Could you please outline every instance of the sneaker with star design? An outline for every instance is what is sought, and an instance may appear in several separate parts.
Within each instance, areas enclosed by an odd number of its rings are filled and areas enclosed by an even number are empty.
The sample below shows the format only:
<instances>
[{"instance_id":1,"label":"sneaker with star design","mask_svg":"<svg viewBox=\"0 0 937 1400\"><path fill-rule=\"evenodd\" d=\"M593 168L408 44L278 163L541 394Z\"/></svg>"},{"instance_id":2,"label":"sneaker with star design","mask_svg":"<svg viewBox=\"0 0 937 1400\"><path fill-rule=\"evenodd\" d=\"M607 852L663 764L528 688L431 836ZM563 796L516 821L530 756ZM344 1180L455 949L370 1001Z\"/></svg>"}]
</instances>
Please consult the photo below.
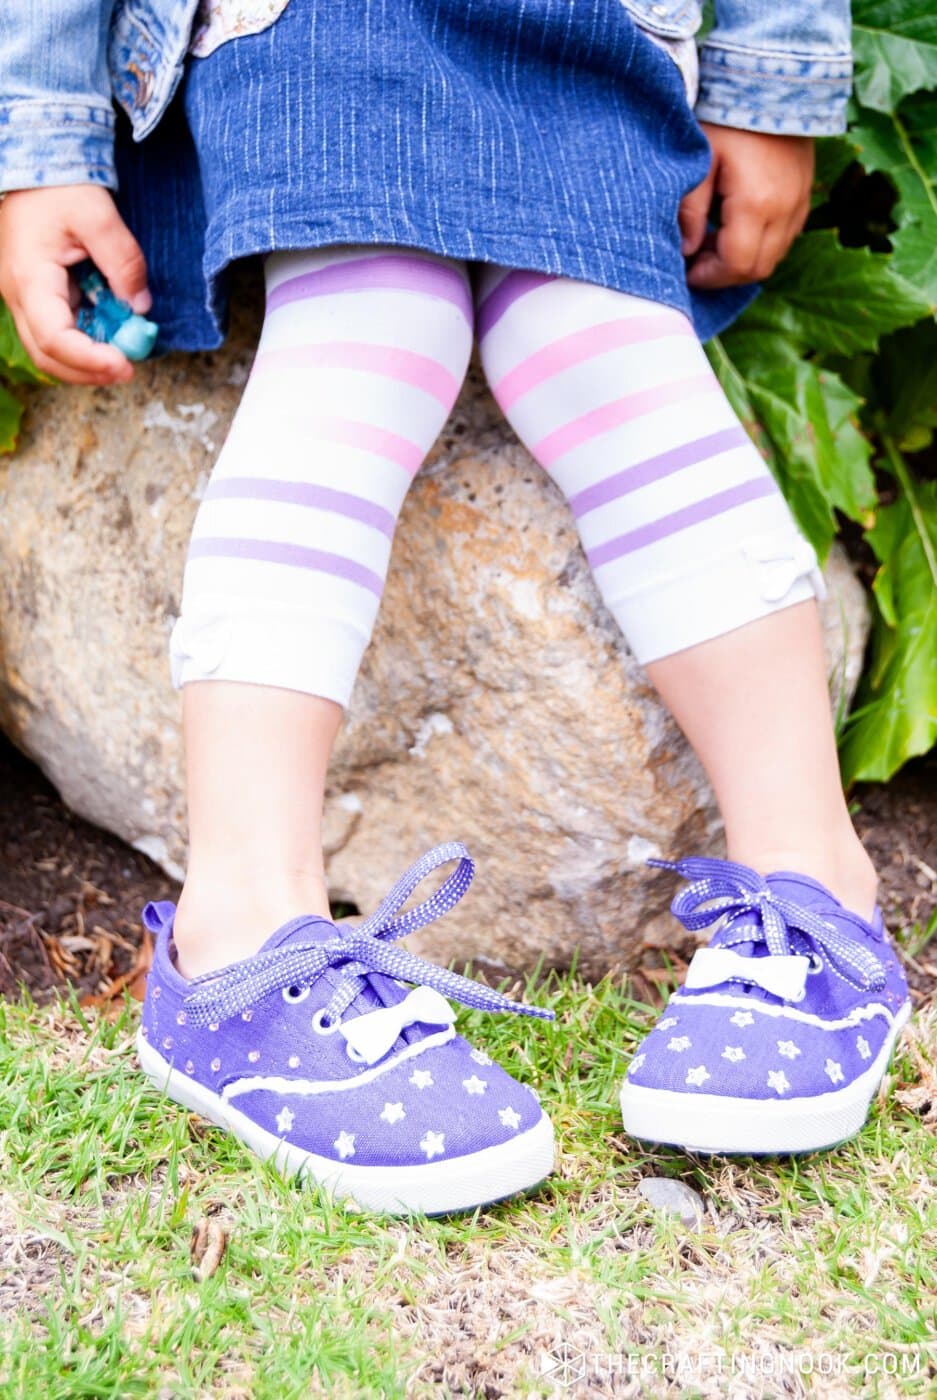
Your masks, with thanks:
<instances>
[{"instance_id":1,"label":"sneaker with star design","mask_svg":"<svg viewBox=\"0 0 937 1400\"><path fill-rule=\"evenodd\" d=\"M672 870L692 883L674 898L671 911L691 931L719 922L708 946L695 952L683 983L631 1061L620 1097L624 1126L635 1137L704 1152L731 1154L795 1153L832 1147L861 1129L910 1009L906 979L877 909L870 923L845 908L826 887L808 877L784 871L763 877L744 865L699 857L677 862L651 861L651 865Z\"/></svg>"},{"instance_id":2,"label":"sneaker with star design","mask_svg":"<svg viewBox=\"0 0 937 1400\"><path fill-rule=\"evenodd\" d=\"M175 966L172 903L149 904L142 917L155 939L137 1051L144 1072L166 1095L228 1130L263 1158L273 1158L284 1173L302 1175L365 1208L392 1213L442 1214L476 1208L537 1185L553 1170L553 1129L535 1094L455 1032L449 996L469 1006L551 1019L553 1014L515 1002L497 991L416 957L393 943L451 909L468 888L475 867L461 842L435 848L409 869L371 917L355 927L316 917L297 918L276 931L253 958L188 981ZM453 860L457 868L431 897L402 914L399 910L427 874Z\"/></svg>"}]
</instances>

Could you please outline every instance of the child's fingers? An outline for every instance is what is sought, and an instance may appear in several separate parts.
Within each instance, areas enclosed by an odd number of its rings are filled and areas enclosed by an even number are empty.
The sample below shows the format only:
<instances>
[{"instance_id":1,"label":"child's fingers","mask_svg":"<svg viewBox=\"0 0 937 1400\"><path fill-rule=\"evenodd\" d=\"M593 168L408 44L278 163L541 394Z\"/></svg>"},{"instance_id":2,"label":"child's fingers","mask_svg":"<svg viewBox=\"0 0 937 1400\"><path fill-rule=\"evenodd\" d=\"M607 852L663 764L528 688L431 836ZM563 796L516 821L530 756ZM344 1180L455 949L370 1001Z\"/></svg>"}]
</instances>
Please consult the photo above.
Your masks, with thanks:
<instances>
[{"instance_id":1,"label":"child's fingers","mask_svg":"<svg viewBox=\"0 0 937 1400\"><path fill-rule=\"evenodd\" d=\"M723 204L723 222L716 235L715 251L702 253L694 263L688 275L690 285L703 289L713 289L757 281L763 273L761 253L767 226L765 215L751 205L738 200L726 199Z\"/></svg>"},{"instance_id":2,"label":"child's fingers","mask_svg":"<svg viewBox=\"0 0 937 1400\"><path fill-rule=\"evenodd\" d=\"M130 379L133 373L131 364L119 351L108 345L97 343L76 329L69 293L69 279L65 269L48 263L38 268L31 279L20 288L19 302L15 308L17 324L27 349L41 371L73 383L106 383Z\"/></svg>"},{"instance_id":3,"label":"child's fingers","mask_svg":"<svg viewBox=\"0 0 937 1400\"><path fill-rule=\"evenodd\" d=\"M104 386L114 382L116 377L112 371L101 372L76 369L55 357L45 354L33 339L27 325L20 325L20 336L24 346L39 370L55 379L77 385ZM75 330L75 335L81 334Z\"/></svg>"},{"instance_id":4,"label":"child's fingers","mask_svg":"<svg viewBox=\"0 0 937 1400\"><path fill-rule=\"evenodd\" d=\"M136 313L145 315L151 308L152 299L147 287L147 272L145 258L139 245L121 218L112 200L88 210L83 206L72 220L72 231L87 251L116 297L128 303Z\"/></svg>"},{"instance_id":5,"label":"child's fingers","mask_svg":"<svg viewBox=\"0 0 937 1400\"><path fill-rule=\"evenodd\" d=\"M678 219L682 237L682 253L688 257L698 252L702 244L707 230L709 214L713 199L715 184L715 167L713 166L703 182L684 197L679 208Z\"/></svg>"}]
</instances>

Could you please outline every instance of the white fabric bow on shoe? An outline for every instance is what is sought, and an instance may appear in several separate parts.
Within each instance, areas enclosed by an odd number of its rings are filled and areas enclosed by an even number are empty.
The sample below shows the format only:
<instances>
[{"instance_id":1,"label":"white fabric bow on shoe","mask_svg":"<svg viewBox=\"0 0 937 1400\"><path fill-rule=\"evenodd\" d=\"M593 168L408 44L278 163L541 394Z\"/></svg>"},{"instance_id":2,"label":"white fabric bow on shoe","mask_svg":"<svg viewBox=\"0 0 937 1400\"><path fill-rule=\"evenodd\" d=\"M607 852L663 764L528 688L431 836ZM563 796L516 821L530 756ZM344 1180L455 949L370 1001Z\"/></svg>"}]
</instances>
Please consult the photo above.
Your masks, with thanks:
<instances>
[{"instance_id":1,"label":"white fabric bow on shoe","mask_svg":"<svg viewBox=\"0 0 937 1400\"><path fill-rule=\"evenodd\" d=\"M456 1015L448 1001L433 988L425 985L416 987L399 1003L359 1015L339 1025L339 1030L351 1052L363 1062L373 1066L393 1047L403 1029L418 1022L436 1026L452 1026Z\"/></svg>"},{"instance_id":2,"label":"white fabric bow on shoe","mask_svg":"<svg viewBox=\"0 0 937 1400\"><path fill-rule=\"evenodd\" d=\"M728 948L712 947L698 949L691 959L683 986L691 990L711 987L732 980L754 984L783 1000L796 1001L803 997L810 960L808 956L774 954L760 957L744 956Z\"/></svg>"}]
</instances>

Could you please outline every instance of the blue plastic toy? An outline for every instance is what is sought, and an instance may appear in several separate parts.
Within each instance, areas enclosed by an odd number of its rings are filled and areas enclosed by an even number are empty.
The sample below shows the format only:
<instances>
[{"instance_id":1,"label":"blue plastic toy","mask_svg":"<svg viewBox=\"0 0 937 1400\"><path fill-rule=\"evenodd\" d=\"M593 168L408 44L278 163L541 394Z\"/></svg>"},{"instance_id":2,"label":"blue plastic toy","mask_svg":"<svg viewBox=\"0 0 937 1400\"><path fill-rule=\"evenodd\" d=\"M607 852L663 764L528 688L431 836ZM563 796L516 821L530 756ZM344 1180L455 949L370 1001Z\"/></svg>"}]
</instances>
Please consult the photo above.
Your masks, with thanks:
<instances>
[{"instance_id":1,"label":"blue plastic toy","mask_svg":"<svg viewBox=\"0 0 937 1400\"><path fill-rule=\"evenodd\" d=\"M79 286L88 304L81 307L77 314L77 328L96 341L112 344L130 360L139 361L146 359L152 351L158 334L158 324L133 312L128 304L115 297L97 270L93 269L79 278Z\"/></svg>"}]
</instances>

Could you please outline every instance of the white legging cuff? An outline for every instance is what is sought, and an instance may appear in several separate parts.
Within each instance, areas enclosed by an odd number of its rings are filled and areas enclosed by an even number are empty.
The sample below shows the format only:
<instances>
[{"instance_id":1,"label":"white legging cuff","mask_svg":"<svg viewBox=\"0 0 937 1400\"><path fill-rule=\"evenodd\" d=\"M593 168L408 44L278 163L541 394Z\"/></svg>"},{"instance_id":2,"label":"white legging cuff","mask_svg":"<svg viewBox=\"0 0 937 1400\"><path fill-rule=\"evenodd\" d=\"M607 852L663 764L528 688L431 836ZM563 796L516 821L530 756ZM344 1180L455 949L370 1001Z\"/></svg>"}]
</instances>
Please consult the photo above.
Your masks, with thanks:
<instances>
[{"instance_id":1,"label":"white legging cuff","mask_svg":"<svg viewBox=\"0 0 937 1400\"><path fill-rule=\"evenodd\" d=\"M735 551L695 562L691 569L665 577L651 578L627 596L605 599L640 663L645 665L710 640L793 605L826 596L826 588L814 551L793 527L749 538Z\"/></svg>"},{"instance_id":2,"label":"white legging cuff","mask_svg":"<svg viewBox=\"0 0 937 1400\"><path fill-rule=\"evenodd\" d=\"M207 680L250 683L292 690L329 699L347 709L360 662L369 638L356 627L343 619L307 611L278 608L238 610L230 600L218 600L215 609L203 598L199 612L178 619L170 637L170 655L173 686L180 688L192 682Z\"/></svg>"}]
</instances>

